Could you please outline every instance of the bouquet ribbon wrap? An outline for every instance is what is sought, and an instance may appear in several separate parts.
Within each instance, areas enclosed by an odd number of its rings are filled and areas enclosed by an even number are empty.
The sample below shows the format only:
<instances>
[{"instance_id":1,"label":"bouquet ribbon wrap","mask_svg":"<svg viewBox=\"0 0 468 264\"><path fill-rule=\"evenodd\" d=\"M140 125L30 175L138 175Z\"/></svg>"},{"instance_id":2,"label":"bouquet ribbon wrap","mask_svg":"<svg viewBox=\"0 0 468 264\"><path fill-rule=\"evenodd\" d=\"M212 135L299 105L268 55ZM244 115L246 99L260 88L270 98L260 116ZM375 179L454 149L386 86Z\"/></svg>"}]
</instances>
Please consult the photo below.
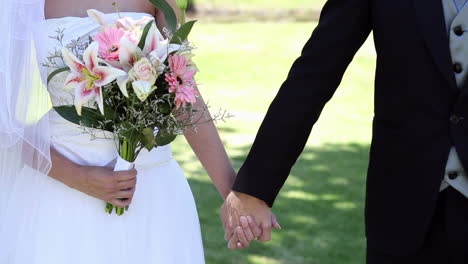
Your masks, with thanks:
<instances>
[{"instance_id":1,"label":"bouquet ribbon wrap","mask_svg":"<svg viewBox=\"0 0 468 264\"><path fill-rule=\"evenodd\" d=\"M114 167L114 171L125 171L133 169L135 166L135 164L127 161L124 159L119 155L116 159L116 163Z\"/></svg>"},{"instance_id":2,"label":"bouquet ribbon wrap","mask_svg":"<svg viewBox=\"0 0 468 264\"><path fill-rule=\"evenodd\" d=\"M135 164L124 159L119 155L116 159L116 162L114 166L114 171L127 171L133 169L135 166ZM118 216L123 215L123 214L127 209L128 211L128 206L125 208L121 208L113 205L109 203L107 203L106 208L106 212L110 214L115 209Z\"/></svg>"}]
</instances>

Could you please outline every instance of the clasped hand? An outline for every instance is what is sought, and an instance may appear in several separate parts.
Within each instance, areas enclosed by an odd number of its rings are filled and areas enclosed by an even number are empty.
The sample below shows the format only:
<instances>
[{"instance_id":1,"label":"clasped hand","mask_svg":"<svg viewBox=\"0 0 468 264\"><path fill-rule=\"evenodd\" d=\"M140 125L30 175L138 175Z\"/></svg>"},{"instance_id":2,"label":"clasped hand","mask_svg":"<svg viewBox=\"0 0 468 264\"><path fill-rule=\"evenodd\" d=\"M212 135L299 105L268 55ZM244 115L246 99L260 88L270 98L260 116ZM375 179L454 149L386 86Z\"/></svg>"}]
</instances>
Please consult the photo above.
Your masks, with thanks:
<instances>
[{"instance_id":1,"label":"clasped hand","mask_svg":"<svg viewBox=\"0 0 468 264\"><path fill-rule=\"evenodd\" d=\"M106 167L88 166L81 166L81 173L78 177L74 177L74 180L69 186L84 193L96 198L107 202L119 207L125 207L131 204L135 192L137 180L137 171L134 169L126 171L115 171L111 168Z\"/></svg>"},{"instance_id":2,"label":"clasped hand","mask_svg":"<svg viewBox=\"0 0 468 264\"><path fill-rule=\"evenodd\" d=\"M246 194L235 192L231 192L227 197L221 209L221 218L224 226L225 234L225 238L228 242L228 248L233 249L243 249L249 247L252 241L257 240L261 242L266 242L271 240L272 229L281 229L281 228L275 216L271 211L269 207L265 202L254 197Z\"/></svg>"}]
</instances>

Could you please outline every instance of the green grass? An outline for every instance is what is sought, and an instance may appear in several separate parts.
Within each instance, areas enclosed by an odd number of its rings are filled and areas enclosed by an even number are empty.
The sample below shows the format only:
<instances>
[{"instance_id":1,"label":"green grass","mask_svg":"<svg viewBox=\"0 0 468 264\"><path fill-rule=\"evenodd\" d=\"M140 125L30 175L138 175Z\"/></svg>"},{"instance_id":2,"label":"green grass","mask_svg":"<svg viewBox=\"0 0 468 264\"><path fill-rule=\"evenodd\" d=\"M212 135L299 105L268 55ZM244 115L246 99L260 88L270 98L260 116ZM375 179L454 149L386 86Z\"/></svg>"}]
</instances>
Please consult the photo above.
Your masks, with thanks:
<instances>
[{"instance_id":1,"label":"green grass","mask_svg":"<svg viewBox=\"0 0 468 264\"><path fill-rule=\"evenodd\" d=\"M320 9L327 0L296 0L292 1L280 0L232 0L228 1L224 0L195 0L195 4L201 4L205 6L220 7L226 7L248 9L295 9L299 8L302 9Z\"/></svg>"},{"instance_id":2,"label":"green grass","mask_svg":"<svg viewBox=\"0 0 468 264\"><path fill-rule=\"evenodd\" d=\"M305 150L291 174L275 205L274 209L284 229L274 233L272 242L265 244L256 244L245 251L231 251L226 248L217 209L222 201L185 141L181 137L174 145L176 156L187 173L197 201L201 221L208 264L357 264L364 263L365 240L363 222L363 202L373 106L373 78L375 55L372 41L368 41L356 56L335 96L327 106L315 127ZM198 47L196 60L201 71L198 76L202 93L214 110L220 108L225 109L236 116L218 126L223 140L236 168L240 167L248 152L257 130L271 101L285 78L291 65L315 26L313 23L248 23L242 24L201 24L197 26L192 37L193 43Z\"/></svg>"}]
</instances>

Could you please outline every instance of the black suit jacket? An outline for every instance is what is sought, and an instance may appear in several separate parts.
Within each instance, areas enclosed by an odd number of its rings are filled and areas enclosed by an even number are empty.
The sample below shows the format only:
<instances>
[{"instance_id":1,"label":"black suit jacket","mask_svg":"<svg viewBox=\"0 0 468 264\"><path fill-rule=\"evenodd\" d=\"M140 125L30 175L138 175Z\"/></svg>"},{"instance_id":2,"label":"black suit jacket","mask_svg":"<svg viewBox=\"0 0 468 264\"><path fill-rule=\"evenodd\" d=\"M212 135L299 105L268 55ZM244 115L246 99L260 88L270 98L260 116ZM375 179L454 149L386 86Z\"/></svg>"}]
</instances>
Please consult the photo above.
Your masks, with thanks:
<instances>
[{"instance_id":1,"label":"black suit jacket","mask_svg":"<svg viewBox=\"0 0 468 264\"><path fill-rule=\"evenodd\" d=\"M450 148L455 145L464 166L468 169L468 89L460 89L456 86L441 0L328 0L322 12L319 23L291 70L289 75L270 107L246 161L240 170L233 189L254 196L267 202L271 206L303 149L313 126L327 101L331 98L339 84L346 69L356 52L373 30L377 55L373 133L367 182L366 209L366 233L369 246L393 254L405 254L421 247L434 211Z\"/></svg>"}]
</instances>

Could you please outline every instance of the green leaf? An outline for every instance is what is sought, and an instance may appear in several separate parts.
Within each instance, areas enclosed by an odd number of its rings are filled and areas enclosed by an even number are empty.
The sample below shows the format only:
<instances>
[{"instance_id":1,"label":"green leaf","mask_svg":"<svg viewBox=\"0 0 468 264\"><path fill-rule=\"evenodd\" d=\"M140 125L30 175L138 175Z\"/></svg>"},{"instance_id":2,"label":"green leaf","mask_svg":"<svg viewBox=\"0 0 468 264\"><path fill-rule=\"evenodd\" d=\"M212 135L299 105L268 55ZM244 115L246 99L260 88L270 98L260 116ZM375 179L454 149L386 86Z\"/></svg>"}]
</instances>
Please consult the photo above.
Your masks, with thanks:
<instances>
[{"instance_id":1,"label":"green leaf","mask_svg":"<svg viewBox=\"0 0 468 264\"><path fill-rule=\"evenodd\" d=\"M180 29L176 32L171 40L171 43L174 44L182 44L188 37L194 25L197 21L198 20L194 20L186 23L180 27Z\"/></svg>"},{"instance_id":2,"label":"green leaf","mask_svg":"<svg viewBox=\"0 0 468 264\"><path fill-rule=\"evenodd\" d=\"M145 45L147 36L150 29L153 23L153 21L150 21L144 28L141 38L138 44L138 46L142 51Z\"/></svg>"},{"instance_id":3,"label":"green leaf","mask_svg":"<svg viewBox=\"0 0 468 264\"><path fill-rule=\"evenodd\" d=\"M176 139L177 135L170 134L159 132L155 139L157 147L158 146L164 146L169 144L172 142Z\"/></svg>"},{"instance_id":4,"label":"green leaf","mask_svg":"<svg viewBox=\"0 0 468 264\"><path fill-rule=\"evenodd\" d=\"M144 130L143 128L141 142L144 147L149 151L151 151L156 145L153 128L145 128Z\"/></svg>"},{"instance_id":5,"label":"green leaf","mask_svg":"<svg viewBox=\"0 0 468 264\"><path fill-rule=\"evenodd\" d=\"M140 131L136 129L134 125L130 122L132 121L123 121L125 122L120 122L119 127L121 128L120 135L118 135L122 137L130 144L134 144L139 140L140 136Z\"/></svg>"},{"instance_id":6,"label":"green leaf","mask_svg":"<svg viewBox=\"0 0 468 264\"><path fill-rule=\"evenodd\" d=\"M75 124L80 125L91 128L102 128L100 123L106 119L99 111L99 110L86 107L82 107L82 113L81 117L76 111L75 106L69 105L64 106L58 106L54 107L58 114L67 120ZM109 125L104 128L105 131L113 132L113 127Z\"/></svg>"},{"instance_id":7,"label":"green leaf","mask_svg":"<svg viewBox=\"0 0 468 264\"><path fill-rule=\"evenodd\" d=\"M155 7L157 9L161 11L164 15L167 25L168 29L174 34L177 30L177 18L175 13L171 6L164 0L149 0Z\"/></svg>"},{"instance_id":8,"label":"green leaf","mask_svg":"<svg viewBox=\"0 0 468 264\"><path fill-rule=\"evenodd\" d=\"M47 84L49 84L49 83L53 77L54 77L58 74L66 71L70 71L70 68L68 67L63 67L65 68L60 68L54 71L48 76L47 80Z\"/></svg>"},{"instance_id":9,"label":"green leaf","mask_svg":"<svg viewBox=\"0 0 468 264\"><path fill-rule=\"evenodd\" d=\"M159 104L158 107L158 111L163 114L168 114L172 111L171 110L169 103L162 103L164 104Z\"/></svg>"},{"instance_id":10,"label":"green leaf","mask_svg":"<svg viewBox=\"0 0 468 264\"><path fill-rule=\"evenodd\" d=\"M116 121L118 118L118 114L115 110L110 108L105 105L104 108L104 114L105 120L107 120ZM101 114L100 111L99 114Z\"/></svg>"}]
</instances>

